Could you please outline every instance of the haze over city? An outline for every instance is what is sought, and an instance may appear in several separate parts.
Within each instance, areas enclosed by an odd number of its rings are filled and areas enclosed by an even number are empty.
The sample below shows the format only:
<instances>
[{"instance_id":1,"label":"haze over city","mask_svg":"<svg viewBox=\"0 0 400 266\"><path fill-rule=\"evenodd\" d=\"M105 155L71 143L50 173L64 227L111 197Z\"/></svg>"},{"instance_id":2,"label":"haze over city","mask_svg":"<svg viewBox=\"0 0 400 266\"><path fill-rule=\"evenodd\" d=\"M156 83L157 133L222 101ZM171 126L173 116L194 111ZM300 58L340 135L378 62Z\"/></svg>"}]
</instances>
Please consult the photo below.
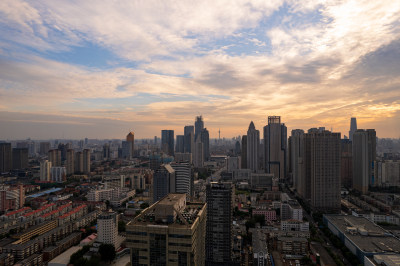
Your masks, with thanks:
<instances>
[{"instance_id":1,"label":"haze over city","mask_svg":"<svg viewBox=\"0 0 400 266\"><path fill-rule=\"evenodd\" d=\"M195 116L202 114L213 139L221 128L221 137L231 137L245 134L251 119L259 129L267 124L267 116L279 115L289 129L322 126L347 136L350 117L357 117L359 128L375 128L378 137L400 138L400 91L399 87L400 37L400 1L182 1L178 3L167 1L127 1L109 2L87 1L0 1L0 139L37 138L122 138L132 129L137 138L151 138L167 128L181 135L184 125L193 124Z\"/></svg>"}]
</instances>

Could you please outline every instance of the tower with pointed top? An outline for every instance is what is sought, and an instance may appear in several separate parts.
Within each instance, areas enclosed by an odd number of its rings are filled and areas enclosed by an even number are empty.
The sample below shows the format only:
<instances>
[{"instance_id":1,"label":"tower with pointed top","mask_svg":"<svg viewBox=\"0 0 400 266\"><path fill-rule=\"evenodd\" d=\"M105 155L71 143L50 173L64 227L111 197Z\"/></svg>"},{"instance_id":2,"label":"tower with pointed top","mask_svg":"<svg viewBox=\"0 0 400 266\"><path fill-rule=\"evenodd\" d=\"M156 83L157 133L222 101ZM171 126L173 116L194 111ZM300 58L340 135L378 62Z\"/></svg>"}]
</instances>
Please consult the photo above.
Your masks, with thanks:
<instances>
[{"instance_id":1,"label":"tower with pointed top","mask_svg":"<svg viewBox=\"0 0 400 266\"><path fill-rule=\"evenodd\" d=\"M129 150L130 158L133 158L134 154L134 133L132 130L131 133L130 131L126 137L126 141L129 143Z\"/></svg>"},{"instance_id":2,"label":"tower with pointed top","mask_svg":"<svg viewBox=\"0 0 400 266\"><path fill-rule=\"evenodd\" d=\"M258 169L258 158L260 139L260 135L258 130L256 130L253 121L251 121L247 133L247 165L248 169L251 169L255 173Z\"/></svg>"},{"instance_id":3,"label":"tower with pointed top","mask_svg":"<svg viewBox=\"0 0 400 266\"><path fill-rule=\"evenodd\" d=\"M355 117L352 117L351 120L349 135L349 138L352 142L353 138L353 135L354 133L357 129L357 122Z\"/></svg>"}]
</instances>

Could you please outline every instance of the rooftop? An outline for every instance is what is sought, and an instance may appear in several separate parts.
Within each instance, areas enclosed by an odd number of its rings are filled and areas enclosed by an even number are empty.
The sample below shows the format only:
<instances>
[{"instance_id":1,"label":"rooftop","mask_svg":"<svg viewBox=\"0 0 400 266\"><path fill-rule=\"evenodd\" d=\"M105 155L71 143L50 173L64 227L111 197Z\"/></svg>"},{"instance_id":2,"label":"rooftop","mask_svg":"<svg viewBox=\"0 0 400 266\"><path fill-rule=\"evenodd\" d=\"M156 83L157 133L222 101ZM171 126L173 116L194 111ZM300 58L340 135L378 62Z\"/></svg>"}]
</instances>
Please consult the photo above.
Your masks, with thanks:
<instances>
[{"instance_id":1,"label":"rooftop","mask_svg":"<svg viewBox=\"0 0 400 266\"><path fill-rule=\"evenodd\" d=\"M400 240L394 237L388 232L372 222L363 217L348 216L340 215L324 215L325 219L326 218L333 224L349 239L361 250L366 253L396 252L400 252Z\"/></svg>"},{"instance_id":2,"label":"rooftop","mask_svg":"<svg viewBox=\"0 0 400 266\"><path fill-rule=\"evenodd\" d=\"M180 225L191 226L204 209L206 203L196 202L186 202L186 194L172 193L166 196L162 199L146 209L132 221L132 224L145 224L168 225L173 225L171 224Z\"/></svg>"},{"instance_id":3,"label":"rooftop","mask_svg":"<svg viewBox=\"0 0 400 266\"><path fill-rule=\"evenodd\" d=\"M31 195L28 195L27 198L34 198L42 196L48 194L62 190L62 188L52 188L45 191L42 191L42 192Z\"/></svg>"}]
</instances>

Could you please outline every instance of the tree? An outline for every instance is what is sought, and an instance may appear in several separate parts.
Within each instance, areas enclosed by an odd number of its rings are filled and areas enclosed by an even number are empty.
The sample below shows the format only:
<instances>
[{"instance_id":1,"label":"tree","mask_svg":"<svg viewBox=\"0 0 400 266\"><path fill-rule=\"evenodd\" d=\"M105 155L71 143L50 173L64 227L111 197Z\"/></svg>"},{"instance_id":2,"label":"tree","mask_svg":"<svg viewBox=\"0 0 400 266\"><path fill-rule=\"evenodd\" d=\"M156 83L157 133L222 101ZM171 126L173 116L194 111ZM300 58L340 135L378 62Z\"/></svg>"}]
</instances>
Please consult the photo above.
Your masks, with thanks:
<instances>
[{"instance_id":1,"label":"tree","mask_svg":"<svg viewBox=\"0 0 400 266\"><path fill-rule=\"evenodd\" d=\"M119 220L121 221L118 221L118 232L125 232L126 230L126 224L123 220Z\"/></svg>"},{"instance_id":2,"label":"tree","mask_svg":"<svg viewBox=\"0 0 400 266\"><path fill-rule=\"evenodd\" d=\"M143 202L145 203L140 204L140 208L143 209L147 208L148 206L149 208L149 204L147 202Z\"/></svg>"},{"instance_id":3,"label":"tree","mask_svg":"<svg viewBox=\"0 0 400 266\"><path fill-rule=\"evenodd\" d=\"M101 259L104 261L110 262L115 259L116 255L115 249L114 245L110 244L101 244L99 248L99 252L101 256Z\"/></svg>"}]
</instances>

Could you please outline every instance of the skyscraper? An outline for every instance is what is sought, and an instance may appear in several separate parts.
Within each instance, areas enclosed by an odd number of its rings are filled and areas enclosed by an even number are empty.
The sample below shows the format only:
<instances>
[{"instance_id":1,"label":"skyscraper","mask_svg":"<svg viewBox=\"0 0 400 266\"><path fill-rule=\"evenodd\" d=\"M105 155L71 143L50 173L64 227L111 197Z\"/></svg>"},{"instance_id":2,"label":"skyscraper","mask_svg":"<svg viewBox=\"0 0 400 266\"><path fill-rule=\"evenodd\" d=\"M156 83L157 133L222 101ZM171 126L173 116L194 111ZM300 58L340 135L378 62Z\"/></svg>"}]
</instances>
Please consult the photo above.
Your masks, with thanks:
<instances>
[{"instance_id":1,"label":"skyscraper","mask_svg":"<svg viewBox=\"0 0 400 266\"><path fill-rule=\"evenodd\" d=\"M107 244L111 244L115 247L113 248L118 248L118 214L115 212L104 212L99 215L97 219L98 229L98 236L97 241L101 243Z\"/></svg>"},{"instance_id":2,"label":"skyscraper","mask_svg":"<svg viewBox=\"0 0 400 266\"><path fill-rule=\"evenodd\" d=\"M357 122L355 117L352 117L351 120L349 135L349 138L351 142L353 139L353 135L354 133L357 129Z\"/></svg>"},{"instance_id":3,"label":"skyscraper","mask_svg":"<svg viewBox=\"0 0 400 266\"><path fill-rule=\"evenodd\" d=\"M210 159L209 144L209 132L205 127L201 132L201 141L203 144L203 151L204 161L208 161Z\"/></svg>"},{"instance_id":4,"label":"skyscraper","mask_svg":"<svg viewBox=\"0 0 400 266\"><path fill-rule=\"evenodd\" d=\"M174 154L174 147L175 149L174 142L174 131L172 130L162 130L161 135L161 148L163 152L171 156L175 155Z\"/></svg>"},{"instance_id":5,"label":"skyscraper","mask_svg":"<svg viewBox=\"0 0 400 266\"><path fill-rule=\"evenodd\" d=\"M75 153L73 149L68 149L67 151L66 166L67 176L74 174L75 170Z\"/></svg>"},{"instance_id":6,"label":"skyscraper","mask_svg":"<svg viewBox=\"0 0 400 266\"><path fill-rule=\"evenodd\" d=\"M194 126L185 126L184 129L184 152L187 153L194 153L194 141L195 143L194 134Z\"/></svg>"},{"instance_id":7,"label":"skyscraper","mask_svg":"<svg viewBox=\"0 0 400 266\"><path fill-rule=\"evenodd\" d=\"M195 143L195 149L194 153L193 160L194 167L200 168L204 166L204 146L202 142L201 143L201 138L197 138L197 139Z\"/></svg>"},{"instance_id":8,"label":"skyscraper","mask_svg":"<svg viewBox=\"0 0 400 266\"><path fill-rule=\"evenodd\" d=\"M175 170L175 192L178 193L184 193L188 195L186 196L191 196L192 181L191 172L191 167L189 163L187 162L183 162L179 163L175 162L176 163L171 163L172 168Z\"/></svg>"},{"instance_id":9,"label":"skyscraper","mask_svg":"<svg viewBox=\"0 0 400 266\"><path fill-rule=\"evenodd\" d=\"M129 149L130 159L134 157L134 133L132 130L131 133L130 131L126 137L126 141L129 143Z\"/></svg>"},{"instance_id":10,"label":"skyscraper","mask_svg":"<svg viewBox=\"0 0 400 266\"><path fill-rule=\"evenodd\" d=\"M232 219L233 215L232 208L233 204L232 199L233 192L232 183L212 182L206 186L207 215L206 238L206 265L230 265L232 252Z\"/></svg>"},{"instance_id":11,"label":"skyscraper","mask_svg":"<svg viewBox=\"0 0 400 266\"><path fill-rule=\"evenodd\" d=\"M302 186L300 193L302 196L311 200L311 205L314 209L328 211L335 211L340 210L340 162L341 158L340 147L340 133L333 133L326 130L310 129L308 133L301 135L303 149L302 154L302 172L300 184Z\"/></svg>"},{"instance_id":12,"label":"skyscraper","mask_svg":"<svg viewBox=\"0 0 400 266\"><path fill-rule=\"evenodd\" d=\"M49 160L52 164L52 167L60 167L61 165L61 151L57 149L52 149L54 150L49 150L48 155L49 153Z\"/></svg>"},{"instance_id":13,"label":"skyscraper","mask_svg":"<svg viewBox=\"0 0 400 266\"><path fill-rule=\"evenodd\" d=\"M185 194L170 194L143 211L126 225L127 235L127 247L131 249L130 253L132 266L147 265L173 265L204 266L205 258L205 239L204 237L206 229L206 204L199 202L187 202Z\"/></svg>"},{"instance_id":14,"label":"skyscraper","mask_svg":"<svg viewBox=\"0 0 400 266\"><path fill-rule=\"evenodd\" d=\"M161 199L167 195L169 193L174 193L175 191L175 171L171 166L170 164L163 164L156 170L153 176L153 202L155 202Z\"/></svg>"},{"instance_id":15,"label":"skyscraper","mask_svg":"<svg viewBox=\"0 0 400 266\"><path fill-rule=\"evenodd\" d=\"M103 145L103 159L107 160L110 159L111 155L110 157L111 154L110 149L110 145L107 143Z\"/></svg>"},{"instance_id":16,"label":"skyscraper","mask_svg":"<svg viewBox=\"0 0 400 266\"><path fill-rule=\"evenodd\" d=\"M44 155L48 154L48 152L50 149L50 143L48 142L40 142L40 147L39 151L40 155Z\"/></svg>"},{"instance_id":17,"label":"skyscraper","mask_svg":"<svg viewBox=\"0 0 400 266\"><path fill-rule=\"evenodd\" d=\"M176 146L175 151L178 153L184 153L184 137L185 139L184 135L177 135L176 138Z\"/></svg>"},{"instance_id":18,"label":"skyscraper","mask_svg":"<svg viewBox=\"0 0 400 266\"><path fill-rule=\"evenodd\" d=\"M348 188L352 187L353 175L353 167L352 162L353 164L352 151L352 143L353 142L348 139L342 139L341 142L341 182L342 186L344 186Z\"/></svg>"},{"instance_id":19,"label":"skyscraper","mask_svg":"<svg viewBox=\"0 0 400 266\"><path fill-rule=\"evenodd\" d=\"M50 176L52 164L47 160L44 161L40 162L40 181L51 181L51 174Z\"/></svg>"},{"instance_id":20,"label":"skyscraper","mask_svg":"<svg viewBox=\"0 0 400 266\"><path fill-rule=\"evenodd\" d=\"M28 166L28 148L13 148L12 151L12 156L13 160L12 167L14 169L26 169Z\"/></svg>"},{"instance_id":21,"label":"skyscraper","mask_svg":"<svg viewBox=\"0 0 400 266\"><path fill-rule=\"evenodd\" d=\"M264 150L265 160L264 165L266 173L271 173L281 181L283 181L286 176L286 161L287 139L287 129L284 123L281 123L280 116L268 116L268 124L264 128L264 142L265 152Z\"/></svg>"},{"instance_id":22,"label":"skyscraper","mask_svg":"<svg viewBox=\"0 0 400 266\"><path fill-rule=\"evenodd\" d=\"M293 187L297 189L298 191L298 185L301 173L301 170L299 166L299 161L301 157L301 137L304 133L304 130L299 129L295 129L291 131L290 144L289 154L290 162L290 170L292 175Z\"/></svg>"},{"instance_id":23,"label":"skyscraper","mask_svg":"<svg viewBox=\"0 0 400 266\"><path fill-rule=\"evenodd\" d=\"M9 172L12 168L12 154L11 143L0 143L0 173L7 172Z\"/></svg>"},{"instance_id":24,"label":"skyscraper","mask_svg":"<svg viewBox=\"0 0 400 266\"><path fill-rule=\"evenodd\" d=\"M90 154L91 154L90 149L84 149L83 152L83 173L86 174L90 174L91 161Z\"/></svg>"},{"instance_id":25,"label":"skyscraper","mask_svg":"<svg viewBox=\"0 0 400 266\"><path fill-rule=\"evenodd\" d=\"M75 169L75 173L82 174L84 170L83 168L84 160L83 152L76 152L75 155L75 164L74 162Z\"/></svg>"},{"instance_id":26,"label":"skyscraper","mask_svg":"<svg viewBox=\"0 0 400 266\"><path fill-rule=\"evenodd\" d=\"M198 116L196 117L195 126L195 133L194 140L196 143L197 138L200 134L201 132L204 128L204 122L202 116Z\"/></svg>"},{"instance_id":27,"label":"skyscraper","mask_svg":"<svg viewBox=\"0 0 400 266\"><path fill-rule=\"evenodd\" d=\"M370 129L364 130L360 129L355 131L353 135L352 149L353 163L353 188L363 193L367 193L369 185L375 185L374 167L374 163L376 160L376 133L374 129Z\"/></svg>"},{"instance_id":28,"label":"skyscraper","mask_svg":"<svg viewBox=\"0 0 400 266\"><path fill-rule=\"evenodd\" d=\"M243 169L247 169L247 135L243 135L241 141L242 142L241 145L241 168Z\"/></svg>"},{"instance_id":29,"label":"skyscraper","mask_svg":"<svg viewBox=\"0 0 400 266\"><path fill-rule=\"evenodd\" d=\"M251 171L256 172L258 169L258 162L259 156L258 158L260 140L259 131L255 129L255 127L253 121L251 121L247 133L247 168L253 170Z\"/></svg>"}]
</instances>

